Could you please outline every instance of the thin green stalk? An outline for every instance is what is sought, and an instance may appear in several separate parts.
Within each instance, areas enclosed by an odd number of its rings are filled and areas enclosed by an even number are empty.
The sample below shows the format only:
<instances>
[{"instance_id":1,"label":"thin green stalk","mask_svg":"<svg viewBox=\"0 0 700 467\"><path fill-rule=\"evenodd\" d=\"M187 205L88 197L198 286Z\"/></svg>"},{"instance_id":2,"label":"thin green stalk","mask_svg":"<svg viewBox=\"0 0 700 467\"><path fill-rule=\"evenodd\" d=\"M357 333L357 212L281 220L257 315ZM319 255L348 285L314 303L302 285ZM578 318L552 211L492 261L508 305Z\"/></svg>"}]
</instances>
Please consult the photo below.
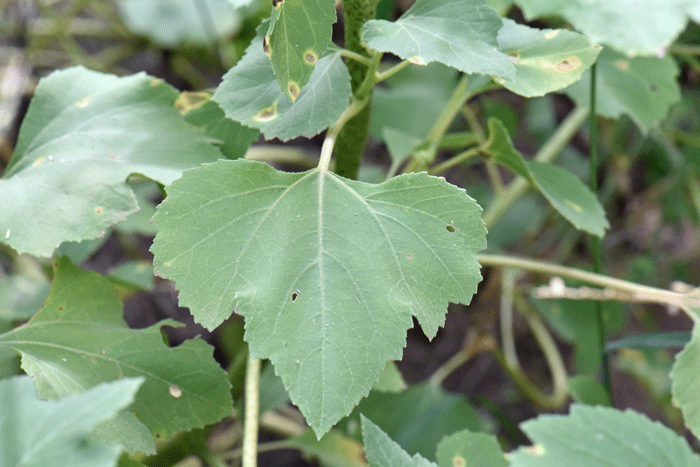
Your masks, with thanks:
<instances>
[{"instance_id":1,"label":"thin green stalk","mask_svg":"<svg viewBox=\"0 0 700 467\"><path fill-rule=\"evenodd\" d=\"M600 274L551 263L512 256L485 254L476 254L477 261L483 266L502 267L509 267L527 270L551 276L566 278L605 288L601 292L609 299L627 301L657 303L679 307L694 321L700 319L686 309L693 308L700 308L700 295L692 295L673 292L669 290L643 285Z\"/></svg>"},{"instance_id":2,"label":"thin green stalk","mask_svg":"<svg viewBox=\"0 0 700 467\"><path fill-rule=\"evenodd\" d=\"M501 272L501 296L499 310L501 339L505 362L511 367L520 369L521 367L517 355L513 326L513 300L515 283L517 275L519 271L509 268L504 268Z\"/></svg>"},{"instance_id":3,"label":"thin green stalk","mask_svg":"<svg viewBox=\"0 0 700 467\"><path fill-rule=\"evenodd\" d=\"M259 414L259 386L261 362L259 358L253 358L249 353L246 371L245 394L245 410L244 433L242 451L242 467L257 467L258 438Z\"/></svg>"},{"instance_id":4,"label":"thin green stalk","mask_svg":"<svg viewBox=\"0 0 700 467\"><path fill-rule=\"evenodd\" d=\"M580 127L586 119L589 113L589 109L584 107L578 107L570 113L547 142L542 146L533 159L540 162L550 162L558 155L578 131ZM506 212L519 197L522 196L529 186L528 181L521 177L518 177L506 187L501 195L497 196L494 202L485 211L483 218L487 228L491 229L495 224Z\"/></svg>"},{"instance_id":5,"label":"thin green stalk","mask_svg":"<svg viewBox=\"0 0 700 467\"><path fill-rule=\"evenodd\" d=\"M669 52L675 54L679 54L696 55L700 56L700 45L682 44L674 44L669 48Z\"/></svg>"},{"instance_id":6,"label":"thin green stalk","mask_svg":"<svg viewBox=\"0 0 700 467\"><path fill-rule=\"evenodd\" d=\"M368 103L368 99L361 101L353 99L351 104L343 113L333 126L328 129L322 146L318 167L327 170L330 164L332 155L336 142L344 128L349 122L366 108ZM340 162L336 160L336 166Z\"/></svg>"},{"instance_id":7,"label":"thin green stalk","mask_svg":"<svg viewBox=\"0 0 700 467\"><path fill-rule=\"evenodd\" d=\"M590 106L591 110L589 118L590 130L589 169L589 186L592 192L597 194L598 190L597 174L598 164L597 146L598 140L598 129L596 117L597 65L595 62L591 67L590 84ZM610 377L609 362L608 354L605 350L606 334L602 300L595 300L599 349L599 353L601 361L601 367L604 386L611 401L613 395ZM601 240L599 236L589 235L591 252L593 263L593 269L595 273L601 273Z\"/></svg>"},{"instance_id":8,"label":"thin green stalk","mask_svg":"<svg viewBox=\"0 0 700 467\"><path fill-rule=\"evenodd\" d=\"M393 66L382 72L375 73L375 83L379 83L387 79L405 68L411 64L411 62L405 60Z\"/></svg>"},{"instance_id":9,"label":"thin green stalk","mask_svg":"<svg viewBox=\"0 0 700 467\"><path fill-rule=\"evenodd\" d=\"M439 174L447 170L452 167L457 165L470 158L479 154L479 148L470 148L439 164L428 170L428 174L434 175Z\"/></svg>"},{"instance_id":10,"label":"thin green stalk","mask_svg":"<svg viewBox=\"0 0 700 467\"><path fill-rule=\"evenodd\" d=\"M464 74L460 79L451 96L441 113L433 125L427 136L427 140L435 144L445 135L449 127L466 102L472 96L468 93L470 76Z\"/></svg>"}]
</instances>

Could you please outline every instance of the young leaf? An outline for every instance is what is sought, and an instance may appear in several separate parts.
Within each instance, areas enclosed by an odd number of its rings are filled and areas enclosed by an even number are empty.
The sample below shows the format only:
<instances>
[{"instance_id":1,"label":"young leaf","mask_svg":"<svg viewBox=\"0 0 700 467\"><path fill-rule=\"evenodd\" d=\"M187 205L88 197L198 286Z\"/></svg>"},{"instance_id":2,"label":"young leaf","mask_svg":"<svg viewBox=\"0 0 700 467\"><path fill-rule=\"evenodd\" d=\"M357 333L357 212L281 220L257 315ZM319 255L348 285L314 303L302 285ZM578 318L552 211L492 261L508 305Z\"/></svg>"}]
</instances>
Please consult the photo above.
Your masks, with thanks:
<instances>
[{"instance_id":1,"label":"young leaf","mask_svg":"<svg viewBox=\"0 0 700 467\"><path fill-rule=\"evenodd\" d=\"M113 426L100 429L105 440L128 435L128 441L122 442L129 451L142 450L146 441L138 438L138 422L144 423L157 438L164 439L181 430L187 430L220 420L231 412L232 403L225 373L212 358L212 348L200 340L188 341L173 349L164 344L159 326L138 330L129 329L122 319L122 307L109 280L95 273L84 271L63 258L58 260L52 290L41 311L26 324L0 336L0 346L21 352L23 369L34 378L40 397L54 399L83 391L100 383L128 376L142 376L146 378L132 407L134 416L127 414L111 422Z\"/></svg>"},{"instance_id":2,"label":"young leaf","mask_svg":"<svg viewBox=\"0 0 700 467\"><path fill-rule=\"evenodd\" d=\"M383 393L375 388L363 399L348 417L339 423L338 428L353 437L358 437L357 429L360 425L360 414L377 421L378 426L409 453L417 453L430 460L435 460L435 447L444 436L465 429L476 431L483 429L483 425L477 412L462 395L446 393L442 388L426 383L419 383L397 393Z\"/></svg>"},{"instance_id":3,"label":"young leaf","mask_svg":"<svg viewBox=\"0 0 700 467\"><path fill-rule=\"evenodd\" d=\"M484 4L484 0L419 0L396 21L372 20L366 22L361 37L371 48L381 52L390 52L416 64L423 65L436 61L453 67L465 73L478 73L492 75L500 78L515 79L515 69L510 59L497 49L497 34L502 25L501 19L495 11Z\"/></svg>"},{"instance_id":4,"label":"young leaf","mask_svg":"<svg viewBox=\"0 0 700 467\"><path fill-rule=\"evenodd\" d=\"M563 465L574 467L628 466L633 467L677 466L692 467L700 466L698 456L694 454L685 440L670 429L632 410L623 412L610 408L598 406L594 407L573 404L569 416L555 415L545 415L519 425L535 445L529 447L520 448L510 455L511 467L559 467Z\"/></svg>"},{"instance_id":5,"label":"young leaf","mask_svg":"<svg viewBox=\"0 0 700 467\"><path fill-rule=\"evenodd\" d=\"M630 56L643 55L651 55L671 44L686 25L692 2L685 0L649 0L641 1L619 0L593 0L581 1L559 0L516 0L528 20L543 16L559 15L595 42L607 45Z\"/></svg>"},{"instance_id":6,"label":"young leaf","mask_svg":"<svg viewBox=\"0 0 700 467\"><path fill-rule=\"evenodd\" d=\"M235 310L246 318L246 339L253 355L271 359L290 396L318 435L322 435L365 396L389 360L399 359L414 314L427 334L433 337L444 320L447 302L469 303L481 278L475 252L485 248L485 231L478 206L463 190L423 173L402 175L377 186L348 180L319 168L302 173L283 173L257 161L218 161L190 171L168 188L168 196L152 220L160 229L152 247L156 272L178 283L180 303L190 308L196 320L210 329L219 325Z\"/></svg>"},{"instance_id":7,"label":"young leaf","mask_svg":"<svg viewBox=\"0 0 700 467\"><path fill-rule=\"evenodd\" d=\"M246 50L245 56L224 77L212 98L224 111L227 117L250 127L259 129L267 140L276 137L284 141L299 136L312 137L334 123L348 106L351 93L349 73L338 52L324 56L319 59L309 80L293 103L284 94L277 83L269 60L263 51L262 26L257 36Z\"/></svg>"},{"instance_id":8,"label":"young leaf","mask_svg":"<svg viewBox=\"0 0 700 467\"><path fill-rule=\"evenodd\" d=\"M436 456L439 467L473 466L486 467L507 467L509 464L497 440L494 436L483 433L474 433L467 430L464 430L443 438L438 445Z\"/></svg>"},{"instance_id":9,"label":"young leaf","mask_svg":"<svg viewBox=\"0 0 700 467\"><path fill-rule=\"evenodd\" d=\"M226 118L222 109L211 98L211 94L207 92L182 92L174 104L186 121L201 129L215 141L211 142L216 145L224 156L229 159L243 158L251 144L257 140L260 134L258 130L243 125L236 121Z\"/></svg>"},{"instance_id":10,"label":"young leaf","mask_svg":"<svg viewBox=\"0 0 700 467\"><path fill-rule=\"evenodd\" d=\"M612 50L606 49L599 56L596 75L597 83L596 106L597 114L611 118L618 118L623 114L628 115L639 127L643 133L647 133L651 127L658 125L667 115L671 106L680 100L681 95L677 79L679 70L673 58L639 57L630 59ZM587 72L579 81L563 91L580 105L588 106L590 97L590 76Z\"/></svg>"},{"instance_id":11,"label":"young leaf","mask_svg":"<svg viewBox=\"0 0 700 467\"><path fill-rule=\"evenodd\" d=\"M136 199L125 181L130 174L138 173L164 184L169 183L180 175L182 170L219 159L221 154L206 141L204 134L189 127L172 106L178 94L171 86L144 74L121 78L77 67L55 72L40 82L21 128L14 155L0 181L0 196L5 206L0 220L0 240L18 251L48 257L61 242L95 238L103 234L108 227L122 220L137 209Z\"/></svg>"},{"instance_id":12,"label":"young leaf","mask_svg":"<svg viewBox=\"0 0 700 467\"><path fill-rule=\"evenodd\" d=\"M561 168L553 165L525 159L514 147L507 131L500 121L492 118L488 120L489 134L489 139L483 149L495 161L527 179L550 203L553 207L577 228L601 237L609 226L604 209L590 189L572 174Z\"/></svg>"},{"instance_id":13,"label":"young leaf","mask_svg":"<svg viewBox=\"0 0 700 467\"><path fill-rule=\"evenodd\" d=\"M324 54L331 40L332 26L336 22L335 4L334 0L274 0L271 19L264 43L265 52L269 57L274 74L280 87L293 103L299 96L301 90L309 79L318 61Z\"/></svg>"},{"instance_id":14,"label":"young leaf","mask_svg":"<svg viewBox=\"0 0 700 467\"><path fill-rule=\"evenodd\" d=\"M418 454L416 454L412 457L395 442L376 425L362 414L361 420L365 452L370 467L438 467L434 463L427 460Z\"/></svg>"},{"instance_id":15,"label":"young leaf","mask_svg":"<svg viewBox=\"0 0 700 467\"><path fill-rule=\"evenodd\" d=\"M518 24L509 19L503 19L503 26L498 33L498 48L510 57L515 67L515 79L496 78L497 82L513 92L526 97L540 96L563 88L579 80L584 72L593 64L602 49L583 35L562 29L542 30Z\"/></svg>"},{"instance_id":16,"label":"young leaf","mask_svg":"<svg viewBox=\"0 0 700 467\"><path fill-rule=\"evenodd\" d=\"M72 395L56 401L46 401L38 399L31 378L23 376L0 380L0 457L0 465L7 467L19 466L26 467L110 467L114 466L122 450L119 446L107 446L91 440L90 433L98 423L113 417L133 402L136 391L143 382L143 378L125 378L114 382L101 384L81 394Z\"/></svg>"}]
</instances>

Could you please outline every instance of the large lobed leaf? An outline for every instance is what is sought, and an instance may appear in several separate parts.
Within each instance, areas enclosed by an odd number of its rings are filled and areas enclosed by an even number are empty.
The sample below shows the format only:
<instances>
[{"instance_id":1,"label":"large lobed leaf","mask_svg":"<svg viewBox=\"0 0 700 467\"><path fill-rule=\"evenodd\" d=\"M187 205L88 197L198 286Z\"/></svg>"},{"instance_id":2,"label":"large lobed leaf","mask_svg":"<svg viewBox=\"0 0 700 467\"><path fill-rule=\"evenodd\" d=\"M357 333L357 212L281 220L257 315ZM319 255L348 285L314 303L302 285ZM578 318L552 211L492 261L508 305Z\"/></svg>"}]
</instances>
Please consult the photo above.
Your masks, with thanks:
<instances>
[{"instance_id":1,"label":"large lobed leaf","mask_svg":"<svg viewBox=\"0 0 700 467\"><path fill-rule=\"evenodd\" d=\"M41 311L25 324L0 336L0 347L12 349L22 354L22 367L34 380L41 397L51 399L82 392L100 383L126 377L146 377L132 407L133 414L124 414L99 429L101 438L117 441L131 451L154 452L153 439L142 423L159 439L164 439L181 430L187 430L220 420L231 412L232 402L225 373L212 358L212 348L200 340L188 341L173 349L164 344L159 325L139 330L129 329L122 319L122 307L109 280L95 273L85 271L73 265L64 257L57 261L52 290Z\"/></svg>"},{"instance_id":2,"label":"large lobed leaf","mask_svg":"<svg viewBox=\"0 0 700 467\"><path fill-rule=\"evenodd\" d=\"M115 382L101 384L81 394L71 395L57 401L47 401L38 399L30 377L20 376L0 381L0 467L113 467L122 450L118 445L107 446L90 439L90 433L98 423L110 419L133 402L136 391L143 382L143 378L125 378Z\"/></svg>"},{"instance_id":3,"label":"large lobed leaf","mask_svg":"<svg viewBox=\"0 0 700 467\"><path fill-rule=\"evenodd\" d=\"M700 400L697 396L700 389L700 380L698 368L700 368L700 324L700 309L689 309L688 311L694 322L691 339L685 346L682 351L677 354L670 375L672 383L671 391L674 404L680 408L686 425L696 437L700 437ZM695 289L694 294L700 293L700 289Z\"/></svg>"},{"instance_id":4,"label":"large lobed leaf","mask_svg":"<svg viewBox=\"0 0 700 467\"><path fill-rule=\"evenodd\" d=\"M121 78L77 67L55 72L40 81L22 126L14 155L0 182L0 198L4 203L3 214L0 218L0 240L18 251L49 257L56 247L64 241L79 241L100 236L110 226L122 220L137 209L136 199L125 181L130 174L140 174L164 184L170 183L185 169L218 159L221 155L205 138L204 134L188 127L173 106L178 93L171 86L144 74Z\"/></svg>"},{"instance_id":5,"label":"large lobed leaf","mask_svg":"<svg viewBox=\"0 0 700 467\"><path fill-rule=\"evenodd\" d=\"M294 102L290 101L281 90L276 80L270 61L263 51L264 24L258 31L258 35L247 48L245 56L225 75L222 82L211 98L220 105L227 117L249 127L259 129L266 139L278 138L282 140L288 140L299 136L312 137L334 123L348 106L351 93L349 73L338 52L334 52L319 58L312 74Z\"/></svg>"},{"instance_id":6,"label":"large lobed leaf","mask_svg":"<svg viewBox=\"0 0 700 467\"><path fill-rule=\"evenodd\" d=\"M643 55L652 55L671 44L685 26L689 16L697 15L697 2L693 0L588 0L584 1L558 0L516 0L515 3L521 7L527 19L531 20L537 17L557 15L562 17L595 42L610 46L630 56Z\"/></svg>"},{"instance_id":7,"label":"large lobed leaf","mask_svg":"<svg viewBox=\"0 0 700 467\"><path fill-rule=\"evenodd\" d=\"M396 21L372 20L365 22L362 38L371 48L381 52L390 52L414 63L423 65L435 61L451 66L465 73L480 73L508 79L515 79L515 69L509 58L497 48L497 34L502 25L502 20L494 10L484 4L484 0L419 0Z\"/></svg>"},{"instance_id":8,"label":"large lobed leaf","mask_svg":"<svg viewBox=\"0 0 700 467\"><path fill-rule=\"evenodd\" d=\"M196 320L209 328L216 327L235 311L246 317L246 337L253 355L271 359L293 402L297 404L316 433L320 436L356 405L378 378L388 360L399 359L414 314L425 332L432 337L443 323L447 302L469 303L481 278L474 253L485 247L485 231L478 206L463 190L423 173L399 176L377 186L348 180L319 168L303 173L280 173L264 163L239 160L221 161L188 171L168 188L168 196L152 220L160 228L152 248L157 273L176 281L182 305L189 306Z\"/></svg>"},{"instance_id":9,"label":"large lobed leaf","mask_svg":"<svg viewBox=\"0 0 700 467\"><path fill-rule=\"evenodd\" d=\"M332 34L332 26L336 20L334 0L274 0L269 28L265 37L265 53L269 56L273 72L280 87L293 102L297 99L303 86L307 83L319 59L325 52L331 40Z\"/></svg>"},{"instance_id":10,"label":"large lobed leaf","mask_svg":"<svg viewBox=\"0 0 700 467\"><path fill-rule=\"evenodd\" d=\"M563 465L575 467L647 467L668 466L699 467L700 463L698 457L690 448L686 440L665 426L631 410L622 412L613 408L584 406L573 404L569 415L545 415L523 423L519 426L533 442L533 446L520 448L510 455L511 467L559 467Z\"/></svg>"}]
</instances>

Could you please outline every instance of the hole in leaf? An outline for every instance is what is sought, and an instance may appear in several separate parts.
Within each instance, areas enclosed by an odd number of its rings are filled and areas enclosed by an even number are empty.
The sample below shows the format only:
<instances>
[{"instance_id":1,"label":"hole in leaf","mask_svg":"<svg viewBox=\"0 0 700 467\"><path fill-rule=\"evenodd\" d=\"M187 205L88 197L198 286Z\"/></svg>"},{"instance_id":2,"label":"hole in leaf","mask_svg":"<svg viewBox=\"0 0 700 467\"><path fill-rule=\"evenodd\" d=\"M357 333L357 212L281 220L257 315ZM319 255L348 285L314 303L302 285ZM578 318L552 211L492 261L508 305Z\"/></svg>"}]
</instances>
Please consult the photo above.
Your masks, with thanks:
<instances>
[{"instance_id":1,"label":"hole in leaf","mask_svg":"<svg viewBox=\"0 0 700 467\"><path fill-rule=\"evenodd\" d=\"M169 388L169 392L173 397L178 398L182 396L182 391L178 386L174 385L170 385Z\"/></svg>"},{"instance_id":2,"label":"hole in leaf","mask_svg":"<svg viewBox=\"0 0 700 467\"><path fill-rule=\"evenodd\" d=\"M297 288L297 290L291 294L291 298L292 302L296 301L300 294L300 292Z\"/></svg>"},{"instance_id":3,"label":"hole in leaf","mask_svg":"<svg viewBox=\"0 0 700 467\"><path fill-rule=\"evenodd\" d=\"M277 7L284 3L285 0L273 0L272 3L273 7Z\"/></svg>"},{"instance_id":4,"label":"hole in leaf","mask_svg":"<svg viewBox=\"0 0 700 467\"><path fill-rule=\"evenodd\" d=\"M455 232L456 229L455 228L453 225L447 225L446 228L447 231L451 233Z\"/></svg>"},{"instance_id":5,"label":"hole in leaf","mask_svg":"<svg viewBox=\"0 0 700 467\"><path fill-rule=\"evenodd\" d=\"M304 54L304 59L306 63L310 65L314 65L316 64L318 60L318 56L317 55L313 50L309 49Z\"/></svg>"}]
</instances>

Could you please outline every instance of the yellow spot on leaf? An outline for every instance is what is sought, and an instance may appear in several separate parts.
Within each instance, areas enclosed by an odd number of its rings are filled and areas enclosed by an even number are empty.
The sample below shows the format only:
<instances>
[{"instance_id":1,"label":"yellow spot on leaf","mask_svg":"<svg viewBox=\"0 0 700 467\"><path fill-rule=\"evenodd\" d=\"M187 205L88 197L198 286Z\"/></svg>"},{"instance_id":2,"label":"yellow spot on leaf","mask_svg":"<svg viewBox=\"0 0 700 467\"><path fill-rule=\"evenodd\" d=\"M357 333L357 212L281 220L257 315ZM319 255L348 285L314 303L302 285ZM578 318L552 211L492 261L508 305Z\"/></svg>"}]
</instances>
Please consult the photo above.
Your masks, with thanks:
<instances>
[{"instance_id":1,"label":"yellow spot on leaf","mask_svg":"<svg viewBox=\"0 0 700 467\"><path fill-rule=\"evenodd\" d=\"M99 206L94 209L95 214L100 215L102 215L104 211L103 207L99 207Z\"/></svg>"},{"instance_id":2,"label":"yellow spot on leaf","mask_svg":"<svg viewBox=\"0 0 700 467\"><path fill-rule=\"evenodd\" d=\"M176 100L174 106L182 116L183 115L204 105L210 98L209 93L203 92L182 92Z\"/></svg>"},{"instance_id":3,"label":"yellow spot on leaf","mask_svg":"<svg viewBox=\"0 0 700 467\"><path fill-rule=\"evenodd\" d=\"M182 396L182 390L178 387L175 385L170 385L169 388L169 392L173 397L178 398Z\"/></svg>"},{"instance_id":4,"label":"yellow spot on leaf","mask_svg":"<svg viewBox=\"0 0 700 467\"><path fill-rule=\"evenodd\" d=\"M629 69L629 63L627 60L621 59L615 62L615 66L619 69L623 71L628 71Z\"/></svg>"},{"instance_id":5,"label":"yellow spot on leaf","mask_svg":"<svg viewBox=\"0 0 700 467\"><path fill-rule=\"evenodd\" d=\"M425 65L426 63L424 58L419 56L413 56L408 59L409 61L410 62L417 65Z\"/></svg>"},{"instance_id":6,"label":"yellow spot on leaf","mask_svg":"<svg viewBox=\"0 0 700 467\"><path fill-rule=\"evenodd\" d=\"M277 105L276 103L271 106L263 109L258 112L253 118L257 121L262 122L267 122L273 120L277 117Z\"/></svg>"},{"instance_id":7,"label":"yellow spot on leaf","mask_svg":"<svg viewBox=\"0 0 700 467\"><path fill-rule=\"evenodd\" d=\"M573 70L581 66L582 62L579 58L573 56L565 59L556 64L555 70L561 73L565 73Z\"/></svg>"},{"instance_id":8,"label":"yellow spot on leaf","mask_svg":"<svg viewBox=\"0 0 700 467\"><path fill-rule=\"evenodd\" d=\"M157 85L161 84L162 80L155 78L150 81L150 86L152 87L159 86Z\"/></svg>"},{"instance_id":9,"label":"yellow spot on leaf","mask_svg":"<svg viewBox=\"0 0 700 467\"><path fill-rule=\"evenodd\" d=\"M41 156L32 163L33 167L35 167L39 165L45 161L47 159L43 156Z\"/></svg>"},{"instance_id":10,"label":"yellow spot on leaf","mask_svg":"<svg viewBox=\"0 0 700 467\"><path fill-rule=\"evenodd\" d=\"M76 106L80 108L84 108L85 107L89 104L90 100L89 98L85 98L76 103Z\"/></svg>"},{"instance_id":11,"label":"yellow spot on leaf","mask_svg":"<svg viewBox=\"0 0 700 467\"><path fill-rule=\"evenodd\" d=\"M309 49L304 54L304 60L307 64L312 65L312 66L316 64L318 60L318 56L317 55L313 50Z\"/></svg>"},{"instance_id":12,"label":"yellow spot on leaf","mask_svg":"<svg viewBox=\"0 0 700 467\"><path fill-rule=\"evenodd\" d=\"M493 76L492 75L492 79L496 82L500 84L503 84L505 81L505 79Z\"/></svg>"},{"instance_id":13,"label":"yellow spot on leaf","mask_svg":"<svg viewBox=\"0 0 700 467\"><path fill-rule=\"evenodd\" d=\"M455 456L452 461L452 463L453 467L466 467L466 460L461 456Z\"/></svg>"},{"instance_id":14,"label":"yellow spot on leaf","mask_svg":"<svg viewBox=\"0 0 700 467\"><path fill-rule=\"evenodd\" d=\"M577 204L567 199L565 200L565 204L577 212L582 212L582 208Z\"/></svg>"},{"instance_id":15,"label":"yellow spot on leaf","mask_svg":"<svg viewBox=\"0 0 700 467\"><path fill-rule=\"evenodd\" d=\"M288 84L287 88L289 97L294 101L297 99L300 93L300 89L299 85L295 82L291 80Z\"/></svg>"},{"instance_id":16,"label":"yellow spot on leaf","mask_svg":"<svg viewBox=\"0 0 700 467\"><path fill-rule=\"evenodd\" d=\"M544 37L547 39L551 39L555 37L559 34L560 30L558 29L556 30L551 30L544 34Z\"/></svg>"}]
</instances>

